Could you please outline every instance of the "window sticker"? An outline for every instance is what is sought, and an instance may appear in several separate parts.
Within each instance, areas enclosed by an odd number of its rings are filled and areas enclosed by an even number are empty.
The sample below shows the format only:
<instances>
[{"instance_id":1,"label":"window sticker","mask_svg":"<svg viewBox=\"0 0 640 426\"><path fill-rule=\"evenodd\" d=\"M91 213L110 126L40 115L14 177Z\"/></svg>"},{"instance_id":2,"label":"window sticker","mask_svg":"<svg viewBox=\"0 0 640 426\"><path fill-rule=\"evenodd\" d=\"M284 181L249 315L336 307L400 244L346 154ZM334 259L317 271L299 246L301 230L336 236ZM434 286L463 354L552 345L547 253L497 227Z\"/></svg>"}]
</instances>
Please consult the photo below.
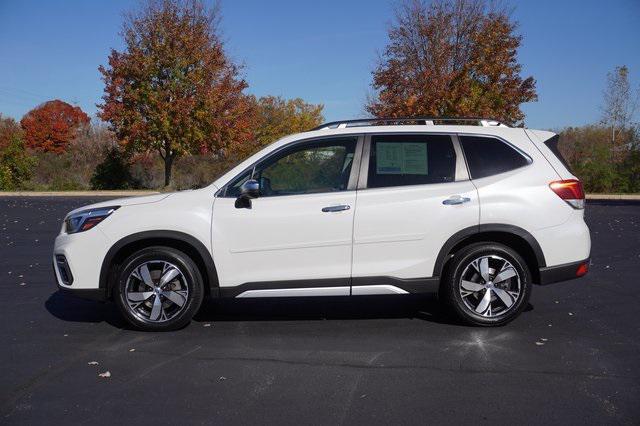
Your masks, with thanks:
<instances>
[{"instance_id":1,"label":"window sticker","mask_svg":"<svg viewBox=\"0 0 640 426\"><path fill-rule=\"evenodd\" d=\"M378 142L376 145L376 169L377 174L397 174L424 175L428 175L428 168L427 145L424 143L394 143Z\"/></svg>"}]
</instances>

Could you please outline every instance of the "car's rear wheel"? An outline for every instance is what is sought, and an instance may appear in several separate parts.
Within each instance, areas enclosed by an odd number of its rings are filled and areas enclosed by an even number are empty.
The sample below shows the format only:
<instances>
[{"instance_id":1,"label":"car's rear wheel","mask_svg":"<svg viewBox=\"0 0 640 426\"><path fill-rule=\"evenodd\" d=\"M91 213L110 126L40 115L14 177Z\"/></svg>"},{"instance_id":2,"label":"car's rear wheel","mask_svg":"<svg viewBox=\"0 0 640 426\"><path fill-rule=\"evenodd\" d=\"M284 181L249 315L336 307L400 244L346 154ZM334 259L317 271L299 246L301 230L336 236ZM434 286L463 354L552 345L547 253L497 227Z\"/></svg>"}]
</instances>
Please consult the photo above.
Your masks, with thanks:
<instances>
[{"instance_id":1,"label":"car's rear wheel","mask_svg":"<svg viewBox=\"0 0 640 426\"><path fill-rule=\"evenodd\" d=\"M119 272L114 294L114 298L123 315L130 324L136 328L148 331L157 331L174 330L185 326L199 309L203 299L203 280L197 267L190 257L178 250L168 247L157 246L143 249L133 254L123 262L123 266Z\"/></svg>"},{"instance_id":2,"label":"car's rear wheel","mask_svg":"<svg viewBox=\"0 0 640 426\"><path fill-rule=\"evenodd\" d=\"M531 291L531 274L524 260L515 250L501 244L491 243L477 243L461 250L455 255L444 279L442 291L444 297L454 312L460 319L469 324L483 326L496 326L505 324L518 316L527 305Z\"/></svg>"}]
</instances>

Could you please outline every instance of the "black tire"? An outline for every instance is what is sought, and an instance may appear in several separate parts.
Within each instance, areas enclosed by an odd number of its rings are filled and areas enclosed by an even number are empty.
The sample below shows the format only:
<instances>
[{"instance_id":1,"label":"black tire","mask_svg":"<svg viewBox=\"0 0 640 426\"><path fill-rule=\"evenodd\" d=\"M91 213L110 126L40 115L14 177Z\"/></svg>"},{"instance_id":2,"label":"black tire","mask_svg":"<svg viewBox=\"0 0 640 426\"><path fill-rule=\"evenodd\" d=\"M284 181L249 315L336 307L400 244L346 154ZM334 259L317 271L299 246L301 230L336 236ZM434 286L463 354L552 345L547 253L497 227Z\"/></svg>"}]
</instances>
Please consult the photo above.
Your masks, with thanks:
<instances>
[{"instance_id":1,"label":"black tire","mask_svg":"<svg viewBox=\"0 0 640 426\"><path fill-rule=\"evenodd\" d=\"M532 277L525 261L516 251L502 244L486 242L473 244L458 251L453 258L442 283L440 294L456 316L466 324L478 326L501 326L515 319L526 307L530 297L532 285ZM491 257L487 261L498 267L502 261L506 260L517 273L514 277L496 284L495 289L492 281L496 276L495 270L491 269L494 273L489 281L485 281L472 262L484 257ZM464 286L469 287L469 281L476 281L478 286L492 286L490 292L486 287L473 293L462 286L463 273L465 280ZM488 290L490 303L480 305L483 301L480 297L485 295ZM513 301L516 286L518 278L520 284L517 298ZM502 297L508 298L507 302L511 301L510 307L498 297L498 290ZM482 314L472 308L477 301L476 309L481 309ZM511 290L510 294L505 294L504 290ZM494 304L497 308L492 312ZM468 293L463 297L462 292Z\"/></svg>"},{"instance_id":2,"label":"black tire","mask_svg":"<svg viewBox=\"0 0 640 426\"><path fill-rule=\"evenodd\" d=\"M199 270L194 262L188 255L171 247L153 246L135 252L125 260L117 273L117 278L113 291L113 298L127 322L137 329L145 331L166 331L179 329L187 325L198 310L202 303L204 292L203 280ZM135 277L131 278L132 272L140 276L140 268L145 265L151 276L155 275L154 285L160 284L158 275L162 275L164 271L152 268L168 264L179 270L180 274L174 279L165 285L166 292L157 293L141 279ZM137 292L153 293L149 298L140 303L139 307L133 308L127 301L127 286L138 286ZM160 298L161 316L154 321L149 320L154 313L153 308L156 298ZM178 305L169 299L176 294L164 296L169 293L180 293L183 305ZM165 319L165 307L172 315L167 314Z\"/></svg>"}]
</instances>

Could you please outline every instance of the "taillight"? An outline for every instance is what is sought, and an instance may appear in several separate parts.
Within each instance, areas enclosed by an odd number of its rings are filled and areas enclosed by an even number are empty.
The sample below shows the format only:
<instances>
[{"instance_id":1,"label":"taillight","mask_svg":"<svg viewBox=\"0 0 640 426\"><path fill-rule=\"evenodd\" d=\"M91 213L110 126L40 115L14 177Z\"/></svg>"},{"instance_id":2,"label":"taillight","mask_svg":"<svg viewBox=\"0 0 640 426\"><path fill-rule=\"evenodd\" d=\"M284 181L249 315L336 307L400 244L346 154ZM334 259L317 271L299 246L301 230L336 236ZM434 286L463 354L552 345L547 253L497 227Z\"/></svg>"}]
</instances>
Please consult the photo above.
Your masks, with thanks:
<instances>
[{"instance_id":1,"label":"taillight","mask_svg":"<svg viewBox=\"0 0 640 426\"><path fill-rule=\"evenodd\" d=\"M587 273L589 269L589 261L587 261L579 265L576 271L576 277L581 277L587 274Z\"/></svg>"},{"instance_id":2,"label":"taillight","mask_svg":"<svg viewBox=\"0 0 640 426\"><path fill-rule=\"evenodd\" d=\"M551 182L549 185L552 190L562 199L575 209L584 209L585 203L585 196L582 184L579 180L573 179L568 180L564 180Z\"/></svg>"}]
</instances>

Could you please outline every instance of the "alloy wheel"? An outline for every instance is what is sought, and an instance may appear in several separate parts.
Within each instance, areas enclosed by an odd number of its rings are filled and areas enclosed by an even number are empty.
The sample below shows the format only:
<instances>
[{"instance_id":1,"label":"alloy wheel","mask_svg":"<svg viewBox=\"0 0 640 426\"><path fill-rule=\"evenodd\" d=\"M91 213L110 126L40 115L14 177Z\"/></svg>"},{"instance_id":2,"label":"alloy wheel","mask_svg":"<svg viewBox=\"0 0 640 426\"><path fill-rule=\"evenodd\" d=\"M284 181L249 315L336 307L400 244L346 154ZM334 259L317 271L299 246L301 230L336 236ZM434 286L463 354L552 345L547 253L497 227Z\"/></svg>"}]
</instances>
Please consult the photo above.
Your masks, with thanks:
<instances>
[{"instance_id":1,"label":"alloy wheel","mask_svg":"<svg viewBox=\"0 0 640 426\"><path fill-rule=\"evenodd\" d=\"M477 258L468 264L462 274L458 286L460 295L467 308L478 315L489 318L493 318L504 314L516 306L522 292L522 284L520 276L517 270L508 260L496 255L485 255Z\"/></svg>"},{"instance_id":2,"label":"alloy wheel","mask_svg":"<svg viewBox=\"0 0 640 426\"><path fill-rule=\"evenodd\" d=\"M127 279L124 297L131 312L143 320L158 323L167 321L175 317L186 307L189 296L189 290L185 276L179 268L173 264L162 260L153 260L145 262L133 269Z\"/></svg>"}]
</instances>

